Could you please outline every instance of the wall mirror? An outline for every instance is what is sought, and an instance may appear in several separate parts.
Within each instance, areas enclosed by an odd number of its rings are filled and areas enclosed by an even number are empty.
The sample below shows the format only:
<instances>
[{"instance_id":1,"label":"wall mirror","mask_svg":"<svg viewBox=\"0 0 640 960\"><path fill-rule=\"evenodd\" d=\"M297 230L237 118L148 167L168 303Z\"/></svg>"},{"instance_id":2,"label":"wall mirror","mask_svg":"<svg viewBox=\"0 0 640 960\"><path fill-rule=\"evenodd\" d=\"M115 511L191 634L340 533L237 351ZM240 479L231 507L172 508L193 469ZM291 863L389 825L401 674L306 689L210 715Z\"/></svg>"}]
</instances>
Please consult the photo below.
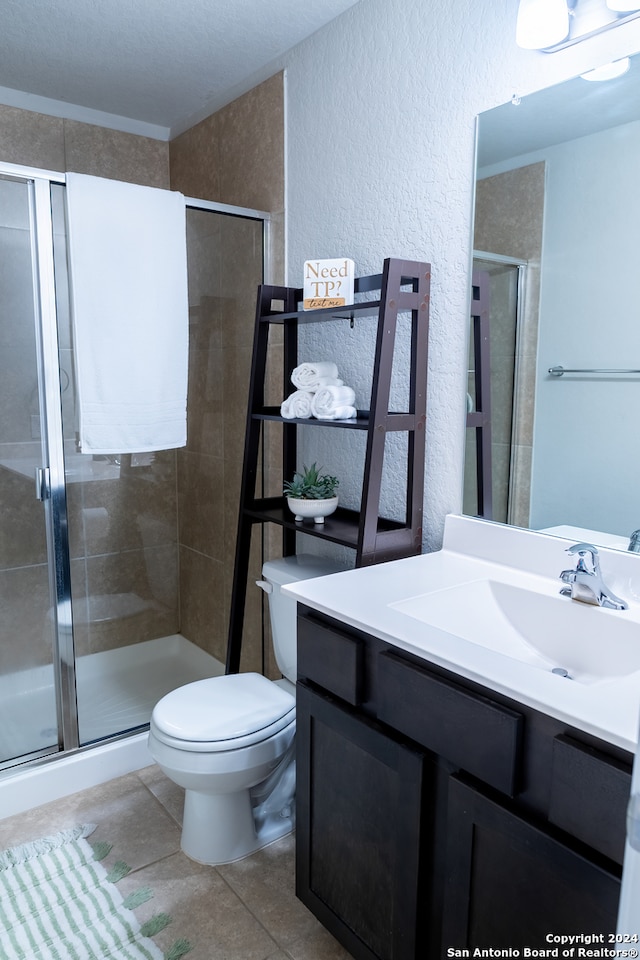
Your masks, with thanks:
<instances>
[{"instance_id":1,"label":"wall mirror","mask_svg":"<svg viewBox=\"0 0 640 960\"><path fill-rule=\"evenodd\" d=\"M474 236L474 286L467 403L467 433L463 513L626 550L632 534L640 525L640 74L640 54L621 77L601 83L579 77L491 110L478 117Z\"/></svg>"}]
</instances>

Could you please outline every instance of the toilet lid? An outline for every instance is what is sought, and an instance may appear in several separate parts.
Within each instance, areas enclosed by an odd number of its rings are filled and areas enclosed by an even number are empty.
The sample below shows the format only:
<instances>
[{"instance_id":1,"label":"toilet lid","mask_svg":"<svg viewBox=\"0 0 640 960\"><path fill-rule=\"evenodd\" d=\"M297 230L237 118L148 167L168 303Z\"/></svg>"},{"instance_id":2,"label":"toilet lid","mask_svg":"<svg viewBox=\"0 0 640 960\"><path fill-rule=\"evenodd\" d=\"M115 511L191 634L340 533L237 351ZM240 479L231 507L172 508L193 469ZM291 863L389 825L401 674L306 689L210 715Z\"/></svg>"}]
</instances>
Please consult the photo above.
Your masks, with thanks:
<instances>
[{"instance_id":1,"label":"toilet lid","mask_svg":"<svg viewBox=\"0 0 640 960\"><path fill-rule=\"evenodd\" d=\"M285 725L295 715L295 699L279 686L257 673L243 673L210 678L185 685L169 693L158 702L153 710L152 721L158 731L178 740L202 742L226 741L249 736L271 726L278 728L278 720Z\"/></svg>"}]
</instances>

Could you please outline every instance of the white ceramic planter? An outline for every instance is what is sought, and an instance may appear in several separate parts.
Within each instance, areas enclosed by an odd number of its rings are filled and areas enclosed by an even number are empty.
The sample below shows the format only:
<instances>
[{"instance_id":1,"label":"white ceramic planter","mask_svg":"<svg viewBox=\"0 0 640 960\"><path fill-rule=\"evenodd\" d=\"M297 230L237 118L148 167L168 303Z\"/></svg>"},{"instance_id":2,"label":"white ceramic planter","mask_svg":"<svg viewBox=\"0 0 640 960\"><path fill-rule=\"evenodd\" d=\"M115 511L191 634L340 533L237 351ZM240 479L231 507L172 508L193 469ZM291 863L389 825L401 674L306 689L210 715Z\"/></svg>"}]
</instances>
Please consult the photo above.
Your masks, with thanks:
<instances>
[{"instance_id":1,"label":"white ceramic planter","mask_svg":"<svg viewBox=\"0 0 640 960\"><path fill-rule=\"evenodd\" d=\"M338 503L338 496L322 500L308 499L286 498L290 510L294 513L296 522L312 518L314 522L320 524L324 522L324 518L332 513L336 510Z\"/></svg>"}]
</instances>

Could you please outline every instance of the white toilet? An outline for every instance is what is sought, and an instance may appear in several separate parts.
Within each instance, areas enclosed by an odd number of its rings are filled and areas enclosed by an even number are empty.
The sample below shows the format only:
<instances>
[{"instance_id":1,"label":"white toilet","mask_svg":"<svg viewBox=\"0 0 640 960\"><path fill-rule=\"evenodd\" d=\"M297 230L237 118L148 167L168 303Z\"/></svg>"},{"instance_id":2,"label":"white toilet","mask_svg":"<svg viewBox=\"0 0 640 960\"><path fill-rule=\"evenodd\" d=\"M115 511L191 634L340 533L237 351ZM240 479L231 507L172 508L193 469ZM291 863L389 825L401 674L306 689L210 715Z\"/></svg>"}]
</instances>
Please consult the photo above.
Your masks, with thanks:
<instances>
[{"instance_id":1,"label":"white toilet","mask_svg":"<svg viewBox=\"0 0 640 960\"><path fill-rule=\"evenodd\" d=\"M155 705L150 722L149 751L165 774L186 790L181 845L185 854L197 861L211 865L235 861L290 832L294 828L295 752L296 602L280 593L281 584L317 577L345 569L333 561L306 554L264 563L260 585L268 594L275 657L284 678L273 682L256 673L233 674L196 681L170 692Z\"/></svg>"}]
</instances>

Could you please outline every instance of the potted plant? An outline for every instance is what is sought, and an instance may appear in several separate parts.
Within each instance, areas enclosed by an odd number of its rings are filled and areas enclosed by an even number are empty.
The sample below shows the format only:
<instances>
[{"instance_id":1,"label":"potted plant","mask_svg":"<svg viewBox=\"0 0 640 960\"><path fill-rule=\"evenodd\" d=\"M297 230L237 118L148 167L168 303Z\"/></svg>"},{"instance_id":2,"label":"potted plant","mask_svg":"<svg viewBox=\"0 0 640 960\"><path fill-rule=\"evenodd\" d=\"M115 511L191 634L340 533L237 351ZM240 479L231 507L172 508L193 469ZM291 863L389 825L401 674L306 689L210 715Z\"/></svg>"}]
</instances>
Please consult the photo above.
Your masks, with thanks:
<instances>
[{"instance_id":1,"label":"potted plant","mask_svg":"<svg viewBox=\"0 0 640 960\"><path fill-rule=\"evenodd\" d=\"M294 513L296 521L301 521L305 518L313 518L315 523L323 523L325 517L334 512L338 503L338 497L335 492L339 482L335 476L321 473L321 468L314 462L311 467L303 466L303 472L296 471L292 480L286 481L283 490L290 509Z\"/></svg>"}]
</instances>

